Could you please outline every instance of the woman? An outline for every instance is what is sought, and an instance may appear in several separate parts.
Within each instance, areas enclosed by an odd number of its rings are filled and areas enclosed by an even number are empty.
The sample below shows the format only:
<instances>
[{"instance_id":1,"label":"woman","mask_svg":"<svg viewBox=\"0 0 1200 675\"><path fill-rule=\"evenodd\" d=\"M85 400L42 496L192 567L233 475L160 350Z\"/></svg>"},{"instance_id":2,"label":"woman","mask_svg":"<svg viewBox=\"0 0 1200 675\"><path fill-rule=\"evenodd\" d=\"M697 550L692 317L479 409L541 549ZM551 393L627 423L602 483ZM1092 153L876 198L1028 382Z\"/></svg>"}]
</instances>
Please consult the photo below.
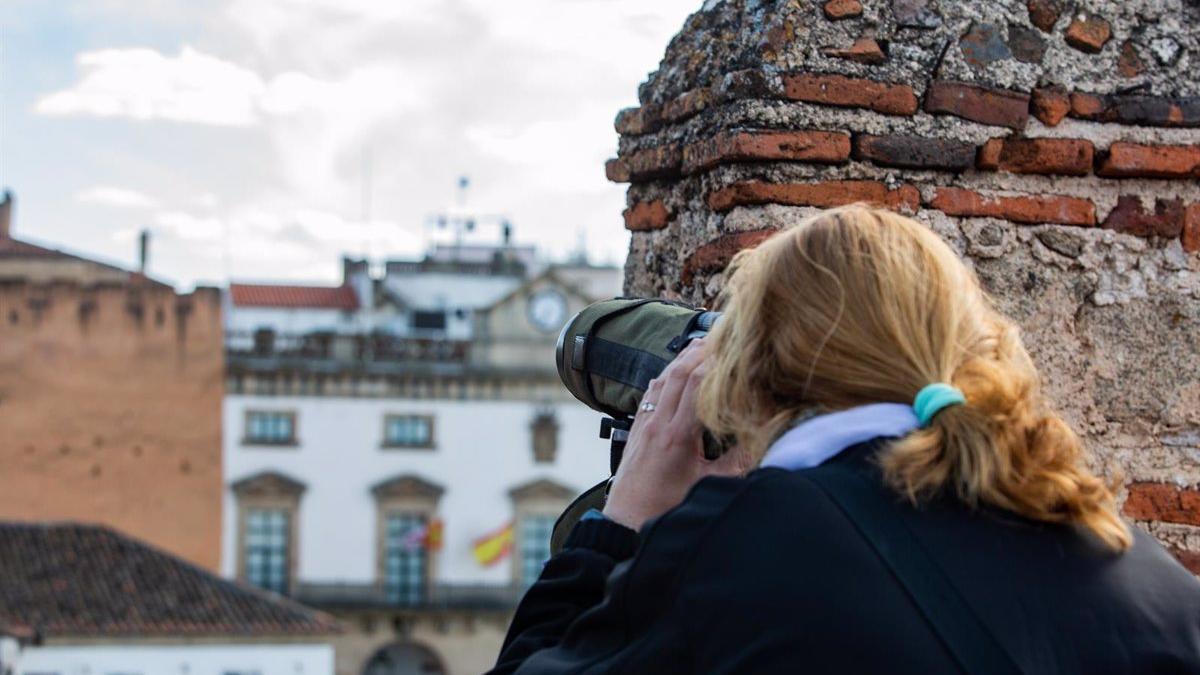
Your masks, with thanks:
<instances>
[{"instance_id":1,"label":"woman","mask_svg":"<svg viewBox=\"0 0 1200 675\"><path fill-rule=\"evenodd\" d=\"M860 205L822 213L736 257L721 304L727 313L707 341L690 346L647 390L603 513L585 516L520 604L495 673L760 673L793 672L1200 673L1200 584L1151 538L1126 526L1116 511L1112 490L1086 467L1084 446L1038 391L1038 376L1011 321L997 313L969 270L939 238L915 221ZM704 427L737 445L719 461L704 461L699 438Z\"/></svg>"}]
</instances>

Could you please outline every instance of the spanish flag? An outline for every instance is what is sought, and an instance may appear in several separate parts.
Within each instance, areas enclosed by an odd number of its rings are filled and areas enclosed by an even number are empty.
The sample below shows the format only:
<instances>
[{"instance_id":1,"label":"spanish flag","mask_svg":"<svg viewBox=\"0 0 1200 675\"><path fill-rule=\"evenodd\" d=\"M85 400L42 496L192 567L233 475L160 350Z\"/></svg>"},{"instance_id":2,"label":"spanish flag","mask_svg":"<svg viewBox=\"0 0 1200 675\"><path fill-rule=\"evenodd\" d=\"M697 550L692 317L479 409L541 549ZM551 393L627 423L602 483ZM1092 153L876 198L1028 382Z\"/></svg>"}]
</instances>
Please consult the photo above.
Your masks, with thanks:
<instances>
[{"instance_id":1,"label":"spanish flag","mask_svg":"<svg viewBox=\"0 0 1200 675\"><path fill-rule=\"evenodd\" d=\"M427 525L422 542L425 549L429 551L440 551L442 547L444 526L443 521L439 518L435 518Z\"/></svg>"},{"instance_id":2,"label":"spanish flag","mask_svg":"<svg viewBox=\"0 0 1200 675\"><path fill-rule=\"evenodd\" d=\"M501 560L511 552L514 538L514 524L510 521L501 528L476 539L473 543L473 552L480 565L489 566Z\"/></svg>"}]
</instances>

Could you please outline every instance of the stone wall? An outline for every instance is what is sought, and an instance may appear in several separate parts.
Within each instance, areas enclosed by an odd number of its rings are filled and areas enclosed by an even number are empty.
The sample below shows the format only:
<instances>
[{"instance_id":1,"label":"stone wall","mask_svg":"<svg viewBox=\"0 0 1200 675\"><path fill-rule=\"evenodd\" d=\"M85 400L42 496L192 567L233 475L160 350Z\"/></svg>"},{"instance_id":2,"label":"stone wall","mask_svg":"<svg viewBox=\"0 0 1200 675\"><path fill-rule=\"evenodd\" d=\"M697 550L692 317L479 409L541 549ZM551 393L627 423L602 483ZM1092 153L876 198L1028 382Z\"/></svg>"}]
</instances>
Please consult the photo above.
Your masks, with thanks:
<instances>
[{"instance_id":1,"label":"stone wall","mask_svg":"<svg viewBox=\"0 0 1200 675\"><path fill-rule=\"evenodd\" d=\"M0 472L0 520L67 520L103 523L183 557L214 572L219 565L222 494L220 416L223 385L223 346L219 291L205 288L188 295L177 295L171 288L134 275L128 283L99 284L0 282Z\"/></svg>"},{"instance_id":2,"label":"stone wall","mask_svg":"<svg viewBox=\"0 0 1200 675\"><path fill-rule=\"evenodd\" d=\"M723 269L734 253L820 209L860 200L881 204L924 221L963 255L1007 313L1019 321L1053 399L1094 450L1101 469L1125 477L1124 512L1161 538L1192 570L1200 572L1200 227L1200 36L1200 3L1195 0L1013 0L951 2L947 0L708 0L669 45L661 66L640 89L641 106L618 114L619 154L606 167L610 180L630 183L625 221L633 236L626 271L626 292L710 302L723 283Z\"/></svg>"}]
</instances>

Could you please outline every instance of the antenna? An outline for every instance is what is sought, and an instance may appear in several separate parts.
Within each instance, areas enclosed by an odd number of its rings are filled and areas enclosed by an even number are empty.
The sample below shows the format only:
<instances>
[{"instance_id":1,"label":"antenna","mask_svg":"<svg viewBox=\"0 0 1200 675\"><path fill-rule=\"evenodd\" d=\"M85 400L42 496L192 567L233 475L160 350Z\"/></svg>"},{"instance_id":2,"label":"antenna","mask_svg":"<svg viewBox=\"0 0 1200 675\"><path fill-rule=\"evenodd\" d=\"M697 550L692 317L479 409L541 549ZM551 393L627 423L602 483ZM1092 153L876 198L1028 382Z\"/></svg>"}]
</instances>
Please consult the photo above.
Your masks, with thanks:
<instances>
[{"instance_id":1,"label":"antenna","mask_svg":"<svg viewBox=\"0 0 1200 675\"><path fill-rule=\"evenodd\" d=\"M452 230L454 239L453 249L455 260L461 259L465 235L474 232L484 223L495 223L500 226L502 242L506 244L511 241L512 225L507 216L502 214L487 214L475 212L468 205L471 180L466 174L458 176L453 204L444 210L425 216L426 227L438 230Z\"/></svg>"},{"instance_id":2,"label":"antenna","mask_svg":"<svg viewBox=\"0 0 1200 675\"><path fill-rule=\"evenodd\" d=\"M369 261L371 257L373 245L370 225L371 217L372 179L372 159L370 146L364 143L361 159L361 219L364 227L363 254Z\"/></svg>"},{"instance_id":3,"label":"antenna","mask_svg":"<svg viewBox=\"0 0 1200 675\"><path fill-rule=\"evenodd\" d=\"M587 230L586 226L580 225L577 230L577 247L574 256L576 263L584 266L588 265Z\"/></svg>"}]
</instances>

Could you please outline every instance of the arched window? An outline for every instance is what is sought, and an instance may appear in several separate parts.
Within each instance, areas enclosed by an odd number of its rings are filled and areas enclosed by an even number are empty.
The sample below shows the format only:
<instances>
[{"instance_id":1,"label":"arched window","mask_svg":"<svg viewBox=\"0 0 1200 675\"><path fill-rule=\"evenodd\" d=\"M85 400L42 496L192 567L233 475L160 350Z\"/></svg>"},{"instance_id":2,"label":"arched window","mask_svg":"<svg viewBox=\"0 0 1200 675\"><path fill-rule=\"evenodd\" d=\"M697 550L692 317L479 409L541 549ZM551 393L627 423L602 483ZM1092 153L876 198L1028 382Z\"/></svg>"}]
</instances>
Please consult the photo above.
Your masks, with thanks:
<instances>
[{"instance_id":1,"label":"arched window","mask_svg":"<svg viewBox=\"0 0 1200 675\"><path fill-rule=\"evenodd\" d=\"M421 644L412 642L392 643L379 649L368 659L363 669L363 675L443 675L447 672L441 658L430 648Z\"/></svg>"}]
</instances>

